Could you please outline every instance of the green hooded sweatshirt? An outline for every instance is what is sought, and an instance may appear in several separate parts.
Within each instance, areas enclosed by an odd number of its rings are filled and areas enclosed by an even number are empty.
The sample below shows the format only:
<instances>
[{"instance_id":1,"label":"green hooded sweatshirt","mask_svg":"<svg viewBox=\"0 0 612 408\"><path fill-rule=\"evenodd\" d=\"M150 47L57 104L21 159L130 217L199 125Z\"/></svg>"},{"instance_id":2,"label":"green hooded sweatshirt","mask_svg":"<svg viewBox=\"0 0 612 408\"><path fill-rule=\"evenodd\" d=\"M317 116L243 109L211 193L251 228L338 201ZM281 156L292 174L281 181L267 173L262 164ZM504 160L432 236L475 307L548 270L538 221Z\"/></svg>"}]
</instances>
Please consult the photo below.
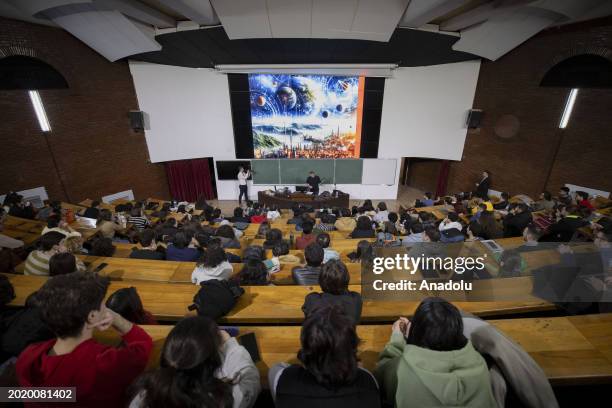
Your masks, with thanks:
<instances>
[{"instance_id":1,"label":"green hooded sweatshirt","mask_svg":"<svg viewBox=\"0 0 612 408\"><path fill-rule=\"evenodd\" d=\"M389 342L381 353L375 375L388 402L394 401L397 408L449 407L492 408L498 407L492 392L488 368L484 359L473 347L470 341L461 349L447 352L435 351L407 344L402 334L393 333Z\"/></svg>"}]
</instances>

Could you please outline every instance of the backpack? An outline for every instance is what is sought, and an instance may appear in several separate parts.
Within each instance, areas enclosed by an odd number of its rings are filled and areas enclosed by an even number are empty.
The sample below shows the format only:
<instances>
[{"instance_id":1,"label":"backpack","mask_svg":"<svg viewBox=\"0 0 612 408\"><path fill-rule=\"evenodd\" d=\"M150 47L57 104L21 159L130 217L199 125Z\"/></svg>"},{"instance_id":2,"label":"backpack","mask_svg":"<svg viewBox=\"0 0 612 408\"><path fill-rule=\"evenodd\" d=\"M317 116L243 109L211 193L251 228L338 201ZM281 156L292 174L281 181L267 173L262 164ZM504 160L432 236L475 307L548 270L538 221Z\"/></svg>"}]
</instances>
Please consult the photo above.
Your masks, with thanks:
<instances>
[{"instance_id":1,"label":"backpack","mask_svg":"<svg viewBox=\"0 0 612 408\"><path fill-rule=\"evenodd\" d=\"M205 316L217 320L229 313L236 304L241 295L244 294L244 289L240 287L236 281L218 280L214 279L201 282L199 291L194 297L193 304L188 307L189 310L197 310L198 316Z\"/></svg>"}]
</instances>

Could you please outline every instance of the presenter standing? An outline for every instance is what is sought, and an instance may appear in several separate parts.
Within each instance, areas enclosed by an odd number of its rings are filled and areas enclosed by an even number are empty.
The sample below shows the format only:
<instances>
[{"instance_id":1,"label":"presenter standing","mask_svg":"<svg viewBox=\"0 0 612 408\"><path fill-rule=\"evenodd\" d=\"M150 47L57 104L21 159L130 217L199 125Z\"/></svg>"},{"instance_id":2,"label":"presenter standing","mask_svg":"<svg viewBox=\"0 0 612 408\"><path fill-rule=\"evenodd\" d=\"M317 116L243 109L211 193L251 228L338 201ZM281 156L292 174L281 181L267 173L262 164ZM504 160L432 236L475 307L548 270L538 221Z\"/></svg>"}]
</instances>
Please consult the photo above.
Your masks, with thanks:
<instances>
[{"instance_id":1,"label":"presenter standing","mask_svg":"<svg viewBox=\"0 0 612 408\"><path fill-rule=\"evenodd\" d=\"M314 196L317 196L319 193L319 185L321 182L321 180L318 175L316 175L314 171L311 170L307 179L306 182L310 187L310 189Z\"/></svg>"},{"instance_id":2,"label":"presenter standing","mask_svg":"<svg viewBox=\"0 0 612 408\"><path fill-rule=\"evenodd\" d=\"M246 201L248 201L247 181L251 174L251 170L245 170L243 166L239 167L239 171L237 177L239 185L239 205L241 205L242 201L242 197L244 194L245 200Z\"/></svg>"}]
</instances>

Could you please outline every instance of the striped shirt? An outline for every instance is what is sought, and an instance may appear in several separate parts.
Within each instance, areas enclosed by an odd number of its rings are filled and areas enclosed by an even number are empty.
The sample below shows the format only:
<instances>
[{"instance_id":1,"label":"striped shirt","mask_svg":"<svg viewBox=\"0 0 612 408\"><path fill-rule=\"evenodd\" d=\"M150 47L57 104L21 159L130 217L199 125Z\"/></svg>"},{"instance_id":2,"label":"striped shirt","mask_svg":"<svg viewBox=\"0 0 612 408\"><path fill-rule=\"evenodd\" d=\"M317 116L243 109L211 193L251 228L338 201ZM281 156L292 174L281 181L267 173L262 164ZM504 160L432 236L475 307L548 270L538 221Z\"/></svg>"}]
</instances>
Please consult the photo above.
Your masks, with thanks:
<instances>
[{"instance_id":1,"label":"striped shirt","mask_svg":"<svg viewBox=\"0 0 612 408\"><path fill-rule=\"evenodd\" d=\"M138 230L143 230L149 223L146 217L137 216L139 217L129 217L129 221L128 222L134 225Z\"/></svg>"},{"instance_id":2,"label":"striped shirt","mask_svg":"<svg viewBox=\"0 0 612 408\"><path fill-rule=\"evenodd\" d=\"M27 275L32 275L49 276L49 260L53 254L44 252L39 250L31 251L26 260L24 274Z\"/></svg>"},{"instance_id":3,"label":"striped shirt","mask_svg":"<svg viewBox=\"0 0 612 408\"><path fill-rule=\"evenodd\" d=\"M319 231L323 231L325 232L329 231L333 231L336 229L334 225L335 224L318 223L320 224L316 224L314 229Z\"/></svg>"}]
</instances>

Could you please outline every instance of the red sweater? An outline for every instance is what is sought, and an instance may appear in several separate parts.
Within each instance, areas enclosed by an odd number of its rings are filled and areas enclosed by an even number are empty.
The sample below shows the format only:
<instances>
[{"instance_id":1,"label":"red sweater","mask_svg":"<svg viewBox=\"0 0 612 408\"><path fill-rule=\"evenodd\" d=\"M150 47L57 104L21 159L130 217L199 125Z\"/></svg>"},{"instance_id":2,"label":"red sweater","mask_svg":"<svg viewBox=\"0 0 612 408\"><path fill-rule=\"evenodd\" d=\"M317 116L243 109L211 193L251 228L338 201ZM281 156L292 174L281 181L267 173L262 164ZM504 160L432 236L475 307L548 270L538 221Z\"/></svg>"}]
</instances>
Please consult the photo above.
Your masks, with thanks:
<instances>
[{"instance_id":1,"label":"red sweater","mask_svg":"<svg viewBox=\"0 0 612 408\"><path fill-rule=\"evenodd\" d=\"M153 345L151 337L139 326L133 325L132 329L122 337L124 346L120 347L112 347L101 344L92 339L87 340L77 346L71 353L59 356L49 356L49 352L55 344L56 339L30 345L20 355L16 364L17 379L22 387L67 387L72 386L76 387L77 407L120 407L125 405L125 390L146 367ZM61 403L49 404L32 404L25 404L30 407L67 406Z\"/></svg>"},{"instance_id":2,"label":"red sweater","mask_svg":"<svg viewBox=\"0 0 612 408\"><path fill-rule=\"evenodd\" d=\"M586 199L579 202L578 201L578 206L587 208L591 210L595 210L594 206L592 205L588 199Z\"/></svg>"}]
</instances>

